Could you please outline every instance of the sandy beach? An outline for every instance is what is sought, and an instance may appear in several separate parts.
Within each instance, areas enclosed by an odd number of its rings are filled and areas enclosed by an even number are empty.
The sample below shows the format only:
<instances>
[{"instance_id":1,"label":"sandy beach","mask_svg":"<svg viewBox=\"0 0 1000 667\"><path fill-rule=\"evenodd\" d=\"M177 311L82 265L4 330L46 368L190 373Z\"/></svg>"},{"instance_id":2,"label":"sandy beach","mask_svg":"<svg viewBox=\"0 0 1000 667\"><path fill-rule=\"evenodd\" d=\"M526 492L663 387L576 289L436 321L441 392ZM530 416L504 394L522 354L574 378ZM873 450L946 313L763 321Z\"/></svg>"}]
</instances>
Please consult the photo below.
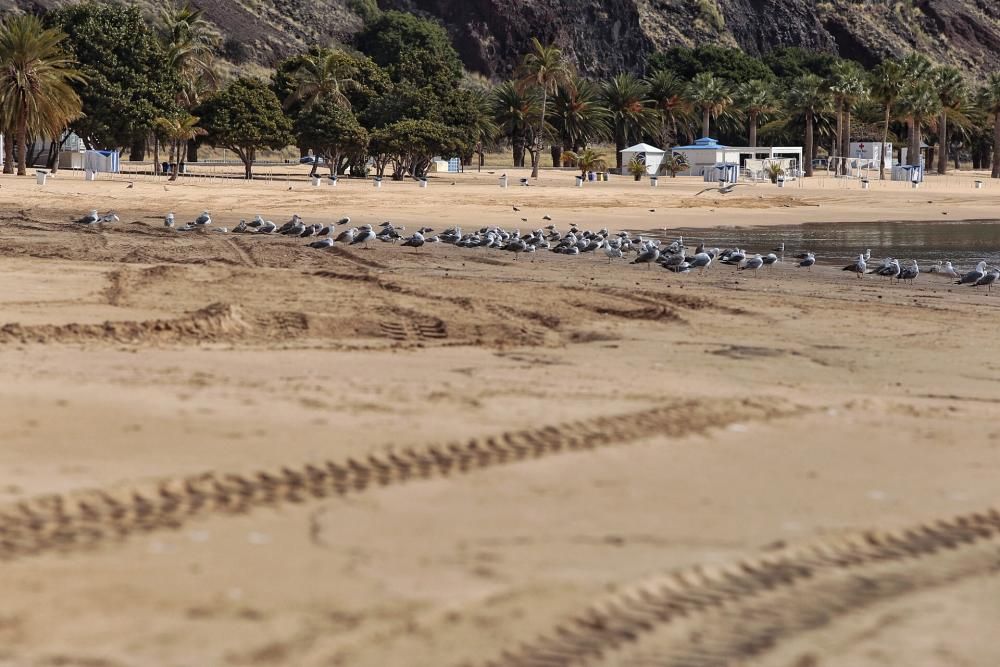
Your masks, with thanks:
<instances>
[{"instance_id":1,"label":"sandy beach","mask_svg":"<svg viewBox=\"0 0 1000 667\"><path fill-rule=\"evenodd\" d=\"M660 179L657 189L624 177L575 189L573 173L547 171L533 187L518 187L519 170L488 168L481 173L435 174L425 190L411 181L310 186L302 169L254 184L208 176L172 183L139 177L93 182L62 172L42 187L25 178L0 177L0 591L0 666L353 666L617 665L920 666L998 664L1000 516L1000 343L1000 293L961 287L928 273L909 286L853 277L828 264L801 271L790 260L756 277L721 265L700 278L591 256L523 255L448 246L308 249L304 240L169 230L161 224L167 210L185 222L207 208L221 227L258 213L281 224L295 212L311 223L351 216L353 223L536 229L547 224L642 231L823 222L997 219L1000 185L973 173L930 179L923 185L814 179L807 183L746 185L723 197L695 179ZM70 222L92 208L117 211L122 222L96 229Z\"/></svg>"}]
</instances>

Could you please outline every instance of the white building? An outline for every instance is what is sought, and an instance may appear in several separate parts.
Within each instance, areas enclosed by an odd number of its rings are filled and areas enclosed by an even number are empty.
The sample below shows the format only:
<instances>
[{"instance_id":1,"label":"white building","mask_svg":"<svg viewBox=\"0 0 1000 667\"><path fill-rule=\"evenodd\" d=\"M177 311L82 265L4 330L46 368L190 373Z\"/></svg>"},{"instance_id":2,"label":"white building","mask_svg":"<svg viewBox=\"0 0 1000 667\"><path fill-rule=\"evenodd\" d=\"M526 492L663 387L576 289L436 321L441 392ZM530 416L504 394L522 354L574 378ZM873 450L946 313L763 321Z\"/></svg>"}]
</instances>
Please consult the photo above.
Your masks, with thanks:
<instances>
[{"instance_id":1,"label":"white building","mask_svg":"<svg viewBox=\"0 0 1000 667\"><path fill-rule=\"evenodd\" d=\"M715 139L706 137L697 140L691 145L673 147L673 153L683 155L691 167L680 175L701 176L709 180L717 180L720 174L731 174L734 170L743 177L759 180L767 178L767 170L770 165L777 163L783 171L786 179L798 177L801 169L803 157L803 148L798 146L744 147L732 147L719 144Z\"/></svg>"},{"instance_id":2,"label":"white building","mask_svg":"<svg viewBox=\"0 0 1000 667\"><path fill-rule=\"evenodd\" d=\"M665 151L645 143L641 143L634 146L621 150L623 169L627 171L628 166L633 159L638 157L644 161L647 175L657 175L666 153Z\"/></svg>"}]
</instances>

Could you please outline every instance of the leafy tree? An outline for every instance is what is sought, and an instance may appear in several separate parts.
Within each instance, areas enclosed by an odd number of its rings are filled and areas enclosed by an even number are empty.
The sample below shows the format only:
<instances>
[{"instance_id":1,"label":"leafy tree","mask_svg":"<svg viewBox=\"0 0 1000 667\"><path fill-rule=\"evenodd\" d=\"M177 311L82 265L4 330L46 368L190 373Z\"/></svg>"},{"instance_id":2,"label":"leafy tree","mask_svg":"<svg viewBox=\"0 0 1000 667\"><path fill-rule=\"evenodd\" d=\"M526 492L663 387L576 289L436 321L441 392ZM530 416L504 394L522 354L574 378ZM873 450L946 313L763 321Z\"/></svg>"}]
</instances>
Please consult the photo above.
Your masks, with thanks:
<instances>
[{"instance_id":1,"label":"leafy tree","mask_svg":"<svg viewBox=\"0 0 1000 667\"><path fill-rule=\"evenodd\" d=\"M623 165L621 151L626 148L630 139L638 139L645 133L655 131L658 123L658 118L649 98L650 89L648 84L631 74L625 73L614 77L602 83L602 99L610 114L610 120L616 147L616 164L620 173Z\"/></svg>"},{"instance_id":2,"label":"leafy tree","mask_svg":"<svg viewBox=\"0 0 1000 667\"><path fill-rule=\"evenodd\" d=\"M425 176L435 155L454 154L460 150L462 143L453 128L437 122L426 120L403 120L373 132L371 138L371 152L375 163L378 176L382 177L388 164L393 166L392 180L402 180L408 173L417 179Z\"/></svg>"},{"instance_id":3,"label":"leafy tree","mask_svg":"<svg viewBox=\"0 0 1000 667\"><path fill-rule=\"evenodd\" d=\"M574 163L581 171L581 175L585 174L589 171L605 171L607 163L605 155L592 148L587 148L579 152L565 151L562 155L564 163L569 164Z\"/></svg>"},{"instance_id":4,"label":"leafy tree","mask_svg":"<svg viewBox=\"0 0 1000 667\"><path fill-rule=\"evenodd\" d=\"M331 101L345 108L351 108L350 99L344 91L356 88L359 84L351 78L352 63L347 59L342 57L340 52L332 50L325 50L318 53L305 55L291 76L292 91L284 100L285 108L299 102L307 109L317 102Z\"/></svg>"},{"instance_id":5,"label":"leafy tree","mask_svg":"<svg viewBox=\"0 0 1000 667\"><path fill-rule=\"evenodd\" d=\"M494 119L502 134L510 139L513 155L513 163L515 167L523 167L525 148L530 137L532 125L542 119L540 98L535 90L523 90L512 82L505 82L495 87L491 94Z\"/></svg>"},{"instance_id":6,"label":"leafy tree","mask_svg":"<svg viewBox=\"0 0 1000 667\"><path fill-rule=\"evenodd\" d=\"M368 133L360 124L354 115L330 98L312 105L299 115L294 124L299 145L311 147L316 155L324 158L332 175L342 171L349 159L363 152L368 145ZM314 163L313 174L318 166L318 161Z\"/></svg>"},{"instance_id":7,"label":"leafy tree","mask_svg":"<svg viewBox=\"0 0 1000 667\"><path fill-rule=\"evenodd\" d=\"M891 120L895 112L895 108L906 82L907 74L900 60L893 59L886 59L873 70L870 75L870 87L872 98L882 105L884 112L882 142L883 149L880 155L879 163L880 181L885 179L885 153L884 148L888 142L889 129Z\"/></svg>"},{"instance_id":8,"label":"leafy tree","mask_svg":"<svg viewBox=\"0 0 1000 667\"><path fill-rule=\"evenodd\" d=\"M672 178L676 178L677 173L688 170L690 165L686 156L680 153L674 153L668 156L665 156L661 164L661 168L665 170Z\"/></svg>"},{"instance_id":9,"label":"leafy tree","mask_svg":"<svg viewBox=\"0 0 1000 667\"><path fill-rule=\"evenodd\" d=\"M702 137L710 137L710 123L712 118L717 118L733 103L728 86L725 81L705 71L694 76L688 85L686 91L686 98L693 106L702 112Z\"/></svg>"},{"instance_id":10,"label":"leafy tree","mask_svg":"<svg viewBox=\"0 0 1000 667\"><path fill-rule=\"evenodd\" d=\"M246 78L239 78L205 101L198 109L206 135L207 142L213 146L226 148L236 153L244 164L246 179L252 178L252 169L258 149L280 149L292 142L291 122L284 113L274 92L264 82Z\"/></svg>"},{"instance_id":11,"label":"leafy tree","mask_svg":"<svg viewBox=\"0 0 1000 667\"><path fill-rule=\"evenodd\" d=\"M180 112L173 116L156 118L155 127L164 135L168 142L168 161L176 166L171 173L170 180L175 181L179 175L184 146L197 137L205 135L206 131L198 125L200 119L186 112Z\"/></svg>"},{"instance_id":12,"label":"leafy tree","mask_svg":"<svg viewBox=\"0 0 1000 667\"><path fill-rule=\"evenodd\" d=\"M552 110L549 116L551 124L561 140L561 150L578 152L591 141L603 139L610 136L608 122L610 115L607 109L602 105L599 86L585 79L576 77L566 85L560 86L552 100ZM553 148L554 164L558 164L559 160Z\"/></svg>"},{"instance_id":13,"label":"leafy tree","mask_svg":"<svg viewBox=\"0 0 1000 667\"><path fill-rule=\"evenodd\" d=\"M979 100L983 110L992 116L993 124L993 156L991 177L995 179L1000 177L1000 140L1000 73L993 72L988 78L979 95Z\"/></svg>"},{"instance_id":14,"label":"leafy tree","mask_svg":"<svg viewBox=\"0 0 1000 667\"><path fill-rule=\"evenodd\" d=\"M947 173L948 154L950 143L950 136L948 126L949 114L959 113L967 98L967 90L961 73L955 67L945 66L937 69L934 74L934 83L941 105L941 110L938 122L939 150L937 169L938 173L942 175Z\"/></svg>"},{"instance_id":15,"label":"leafy tree","mask_svg":"<svg viewBox=\"0 0 1000 667\"><path fill-rule=\"evenodd\" d=\"M70 84L83 82L83 78L75 67L75 60L61 47L66 35L55 29L45 29L37 17L30 15L9 16L0 27L0 119L5 129L13 129L18 145L17 175L26 175L29 132L57 139L70 121L79 116L81 109L81 100ZM7 159L4 170L10 169L11 161Z\"/></svg>"},{"instance_id":16,"label":"leafy tree","mask_svg":"<svg viewBox=\"0 0 1000 667\"><path fill-rule=\"evenodd\" d=\"M830 103L829 94L824 85L823 79L817 75L811 74L806 74L794 80L786 94L785 103L787 111L791 114L799 114L804 117L805 125L804 151L805 175L810 178L813 174L812 160L814 156L815 136L815 125L817 116L828 109Z\"/></svg>"},{"instance_id":17,"label":"leafy tree","mask_svg":"<svg viewBox=\"0 0 1000 667\"><path fill-rule=\"evenodd\" d=\"M204 17L203 10L193 7L189 0L181 4L174 0L160 9L158 16L168 65L177 72L186 73L194 71L214 75L212 59L215 49L221 44L221 36L213 24Z\"/></svg>"},{"instance_id":18,"label":"leafy tree","mask_svg":"<svg viewBox=\"0 0 1000 667\"><path fill-rule=\"evenodd\" d=\"M461 62L445 31L440 25L409 13L397 11L386 11L379 14L367 22L355 39L358 49L387 71L392 81L398 83L405 81L419 88L430 86L440 90L454 87L461 78L463 70Z\"/></svg>"},{"instance_id":19,"label":"leafy tree","mask_svg":"<svg viewBox=\"0 0 1000 667\"><path fill-rule=\"evenodd\" d=\"M541 116L538 122L538 127L534 134L533 147L530 151L532 159L531 178L538 178L540 155L544 140L546 127L547 105L549 95L555 93L559 86L569 85L571 78L571 68L562 51L553 45L544 45L536 38L532 38L532 50L524 56L520 69L520 84L524 87L537 89L541 95Z\"/></svg>"},{"instance_id":20,"label":"leafy tree","mask_svg":"<svg viewBox=\"0 0 1000 667\"><path fill-rule=\"evenodd\" d=\"M843 60L835 63L828 79L828 86L832 96L836 111L837 123L837 131L832 154L844 157L849 157L849 147L851 132L851 120L853 107L867 94L865 78L859 67L852 62ZM839 168L842 173L846 173L847 165L842 163Z\"/></svg>"},{"instance_id":21,"label":"leafy tree","mask_svg":"<svg viewBox=\"0 0 1000 667\"><path fill-rule=\"evenodd\" d=\"M678 142L679 132L678 125L680 123L686 126L690 125L692 107L686 98L685 82L671 70L665 69L658 69L645 80L649 88L649 96L659 117L660 125L659 139L661 146L665 148Z\"/></svg>"},{"instance_id":22,"label":"leafy tree","mask_svg":"<svg viewBox=\"0 0 1000 667\"><path fill-rule=\"evenodd\" d=\"M46 14L44 20L48 26L57 28L67 34L66 46L80 64L79 68L88 83L76 82L74 86L82 101L83 114L69 126L90 146L121 147L142 139L152 130L156 118L169 115L174 109L179 80L175 70L165 66L167 54L136 6L101 2L86 2L64 6Z\"/></svg>"},{"instance_id":23,"label":"leafy tree","mask_svg":"<svg viewBox=\"0 0 1000 667\"><path fill-rule=\"evenodd\" d=\"M932 82L923 78L910 80L902 90L899 101L900 112L906 121L908 129L908 162L912 165L919 165L923 126L928 119L935 118L941 110L941 102Z\"/></svg>"},{"instance_id":24,"label":"leafy tree","mask_svg":"<svg viewBox=\"0 0 1000 667\"><path fill-rule=\"evenodd\" d=\"M692 48L686 47L674 47L662 53L653 54L648 61L648 71L670 70L683 80L689 80L702 73L709 73L719 78L734 82L758 79L769 81L774 80L774 74L770 68L760 60L739 49L714 45L705 45Z\"/></svg>"},{"instance_id":25,"label":"leafy tree","mask_svg":"<svg viewBox=\"0 0 1000 667\"><path fill-rule=\"evenodd\" d=\"M764 64L781 80L790 82L806 74L814 74L823 78L829 77L838 58L834 55L826 52L805 49L800 47L781 47L767 54L763 59Z\"/></svg>"},{"instance_id":26,"label":"leafy tree","mask_svg":"<svg viewBox=\"0 0 1000 667\"><path fill-rule=\"evenodd\" d=\"M761 117L778 110L778 102L773 86L766 81L758 79L743 82L737 87L734 94L734 102L746 116L747 122L749 147L757 147L757 136L759 124Z\"/></svg>"}]
</instances>

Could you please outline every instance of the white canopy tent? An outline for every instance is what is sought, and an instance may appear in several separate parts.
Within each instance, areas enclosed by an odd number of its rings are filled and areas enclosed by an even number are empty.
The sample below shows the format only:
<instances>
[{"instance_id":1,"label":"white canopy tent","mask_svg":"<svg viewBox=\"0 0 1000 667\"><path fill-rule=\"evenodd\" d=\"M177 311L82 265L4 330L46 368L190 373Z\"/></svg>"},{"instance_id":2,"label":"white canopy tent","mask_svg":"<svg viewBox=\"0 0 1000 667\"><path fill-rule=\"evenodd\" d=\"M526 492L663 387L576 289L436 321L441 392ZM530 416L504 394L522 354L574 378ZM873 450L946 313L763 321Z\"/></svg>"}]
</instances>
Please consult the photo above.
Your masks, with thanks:
<instances>
[{"instance_id":1,"label":"white canopy tent","mask_svg":"<svg viewBox=\"0 0 1000 667\"><path fill-rule=\"evenodd\" d=\"M663 150L645 143L641 143L634 146L621 150L623 168L627 170L627 166L635 157L641 157L646 166L646 171L648 175L655 175L658 173L666 152Z\"/></svg>"}]
</instances>

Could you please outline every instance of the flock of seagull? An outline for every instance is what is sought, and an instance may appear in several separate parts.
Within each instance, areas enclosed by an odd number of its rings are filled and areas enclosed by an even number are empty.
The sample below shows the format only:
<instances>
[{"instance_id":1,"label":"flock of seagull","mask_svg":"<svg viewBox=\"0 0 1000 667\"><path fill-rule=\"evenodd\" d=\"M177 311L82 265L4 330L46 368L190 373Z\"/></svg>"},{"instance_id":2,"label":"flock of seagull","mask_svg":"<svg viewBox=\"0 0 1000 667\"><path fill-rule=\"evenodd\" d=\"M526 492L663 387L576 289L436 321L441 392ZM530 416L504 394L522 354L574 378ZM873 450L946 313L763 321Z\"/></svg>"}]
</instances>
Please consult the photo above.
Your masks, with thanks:
<instances>
[{"instance_id":1,"label":"flock of seagull","mask_svg":"<svg viewBox=\"0 0 1000 667\"><path fill-rule=\"evenodd\" d=\"M755 274L784 261L785 243L765 254L750 255L744 248L707 248L702 241L691 254L682 237L668 243L623 231L611 235L605 227L597 231L581 230L575 225L563 234L552 224L522 235L518 228L510 231L498 226L489 226L467 233L457 225L435 235L432 228L422 227L405 237L400 233L406 230L387 221L375 227L369 224L351 228L349 216L327 224L307 224L297 214L280 226L258 214L251 221L241 220L232 230L214 225L209 211L204 211L194 221L178 226L173 211L164 217L164 226L183 232L205 229L212 232L315 238L306 245L314 249L330 248L338 244L367 246L375 240L418 249L427 244L443 243L465 248L491 248L513 253L515 261L520 254L547 250L557 254L574 255L603 253L610 262L633 255L632 264L658 265L675 273L706 272L715 262L733 266L739 271L751 271ZM916 259L904 267L897 258L887 257L870 268L871 252L868 248L842 270L856 273L858 279L872 273L890 281L913 283L921 273ZM983 260L972 270L963 274L956 270L950 261L940 261L928 271L956 279L955 284L991 288L1000 278L1000 268L990 267ZM113 211L102 215L95 209L74 222L85 225L118 223L119 218ZM816 254L808 251L794 255L795 266L810 270L816 262ZM551 223L551 217L546 215L542 219Z\"/></svg>"}]
</instances>

